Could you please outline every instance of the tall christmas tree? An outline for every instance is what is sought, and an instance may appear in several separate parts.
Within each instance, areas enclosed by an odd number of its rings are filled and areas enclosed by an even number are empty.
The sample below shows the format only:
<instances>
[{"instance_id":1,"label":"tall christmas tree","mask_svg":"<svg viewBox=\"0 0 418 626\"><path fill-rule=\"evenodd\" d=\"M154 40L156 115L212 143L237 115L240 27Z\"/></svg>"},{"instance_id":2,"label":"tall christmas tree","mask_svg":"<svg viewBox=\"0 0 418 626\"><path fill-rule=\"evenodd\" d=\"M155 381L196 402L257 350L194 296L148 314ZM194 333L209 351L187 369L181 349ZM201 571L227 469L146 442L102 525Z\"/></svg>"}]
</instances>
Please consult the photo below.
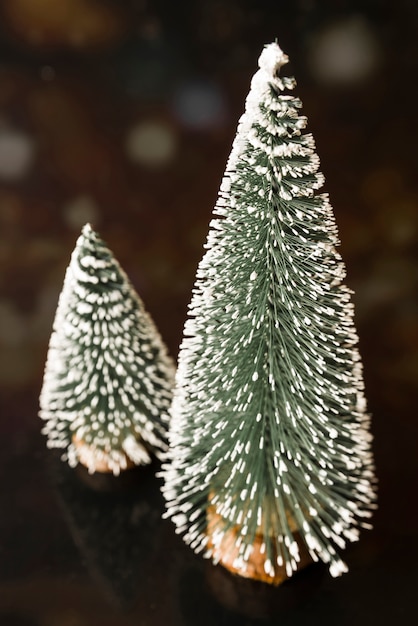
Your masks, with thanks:
<instances>
[{"instance_id":1,"label":"tall christmas tree","mask_svg":"<svg viewBox=\"0 0 418 626\"><path fill-rule=\"evenodd\" d=\"M333 577L347 570L337 551L358 538L360 526L365 527L375 505L374 472L369 429L350 291L343 283L346 270L336 248L339 242L333 213L327 195L317 192L324 185L312 136L303 132L307 119L298 113L302 103L290 93L296 81L278 74L289 59L274 42L263 49L232 149L209 230L206 253L200 263L180 353L170 432L170 459L164 466L166 510L190 547L239 574L277 584L309 560L326 562Z\"/></svg>"},{"instance_id":2,"label":"tall christmas tree","mask_svg":"<svg viewBox=\"0 0 418 626\"><path fill-rule=\"evenodd\" d=\"M53 325L40 400L40 417L47 421L43 432L48 436L48 447L66 449L64 456L73 467L80 461L91 471L110 471L117 474L131 464L143 464L151 462L150 451L160 457L167 449L168 410L171 402L174 377L174 366L154 324L124 272L107 247L88 223L77 241L66 274Z\"/></svg>"}]
</instances>

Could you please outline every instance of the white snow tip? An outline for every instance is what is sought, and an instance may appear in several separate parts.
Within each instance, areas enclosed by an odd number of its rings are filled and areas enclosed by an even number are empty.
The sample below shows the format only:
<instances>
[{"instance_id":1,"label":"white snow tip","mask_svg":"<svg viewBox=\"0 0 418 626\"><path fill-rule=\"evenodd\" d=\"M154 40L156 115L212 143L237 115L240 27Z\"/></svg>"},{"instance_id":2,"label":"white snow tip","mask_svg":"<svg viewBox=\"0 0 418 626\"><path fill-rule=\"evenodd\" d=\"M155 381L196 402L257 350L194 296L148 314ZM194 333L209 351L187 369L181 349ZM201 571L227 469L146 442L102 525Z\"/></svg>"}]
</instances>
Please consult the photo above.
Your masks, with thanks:
<instances>
[{"instance_id":1,"label":"white snow tip","mask_svg":"<svg viewBox=\"0 0 418 626\"><path fill-rule=\"evenodd\" d=\"M94 232L94 231L90 223L86 223L83 227L82 230L82 234L85 236L87 236Z\"/></svg>"},{"instance_id":2,"label":"white snow tip","mask_svg":"<svg viewBox=\"0 0 418 626\"><path fill-rule=\"evenodd\" d=\"M285 65L289 60L287 55L283 53L283 52L277 43L272 43L265 46L259 58L258 64L260 68L265 71L272 75L276 75L281 66Z\"/></svg>"}]
</instances>

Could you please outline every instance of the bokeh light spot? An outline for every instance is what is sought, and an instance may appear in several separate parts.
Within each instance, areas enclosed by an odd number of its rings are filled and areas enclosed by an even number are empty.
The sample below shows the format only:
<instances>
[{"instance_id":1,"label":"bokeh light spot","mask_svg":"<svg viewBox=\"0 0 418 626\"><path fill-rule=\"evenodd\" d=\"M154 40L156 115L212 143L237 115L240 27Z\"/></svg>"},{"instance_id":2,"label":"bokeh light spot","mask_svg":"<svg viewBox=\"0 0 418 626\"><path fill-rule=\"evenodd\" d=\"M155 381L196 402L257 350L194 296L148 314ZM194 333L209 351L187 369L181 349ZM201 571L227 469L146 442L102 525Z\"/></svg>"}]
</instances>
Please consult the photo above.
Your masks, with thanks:
<instances>
[{"instance_id":1,"label":"bokeh light spot","mask_svg":"<svg viewBox=\"0 0 418 626\"><path fill-rule=\"evenodd\" d=\"M379 60L379 48L375 36L367 22L361 17L353 16L339 23L334 23L327 27L315 37L310 49L311 59L310 64L312 73L316 79L323 82L338 83L355 83L368 77L377 67Z\"/></svg>"},{"instance_id":2,"label":"bokeh light spot","mask_svg":"<svg viewBox=\"0 0 418 626\"><path fill-rule=\"evenodd\" d=\"M176 91L172 103L173 111L178 120L185 126L194 129L199 129L204 130L221 126L225 122L227 109L225 97L220 88L215 84L203 81L193 81L185 84Z\"/></svg>"},{"instance_id":3,"label":"bokeh light spot","mask_svg":"<svg viewBox=\"0 0 418 626\"><path fill-rule=\"evenodd\" d=\"M177 138L172 128L165 124L158 121L153 121L149 120L138 124L132 127L128 132L125 146L128 157L135 163L145 166L152 167L158 167L166 165L173 159L177 149Z\"/></svg>"},{"instance_id":4,"label":"bokeh light spot","mask_svg":"<svg viewBox=\"0 0 418 626\"><path fill-rule=\"evenodd\" d=\"M27 173L31 166L35 149L34 143L30 137L20 131L8 128L0 129L0 178L9 181L14 181L23 178Z\"/></svg>"},{"instance_id":5,"label":"bokeh light spot","mask_svg":"<svg viewBox=\"0 0 418 626\"><path fill-rule=\"evenodd\" d=\"M90 222L94 224L97 224L100 218L99 208L92 197L85 195L81 195L76 197L64 206L63 211L64 220L68 226L78 231L85 223Z\"/></svg>"}]
</instances>

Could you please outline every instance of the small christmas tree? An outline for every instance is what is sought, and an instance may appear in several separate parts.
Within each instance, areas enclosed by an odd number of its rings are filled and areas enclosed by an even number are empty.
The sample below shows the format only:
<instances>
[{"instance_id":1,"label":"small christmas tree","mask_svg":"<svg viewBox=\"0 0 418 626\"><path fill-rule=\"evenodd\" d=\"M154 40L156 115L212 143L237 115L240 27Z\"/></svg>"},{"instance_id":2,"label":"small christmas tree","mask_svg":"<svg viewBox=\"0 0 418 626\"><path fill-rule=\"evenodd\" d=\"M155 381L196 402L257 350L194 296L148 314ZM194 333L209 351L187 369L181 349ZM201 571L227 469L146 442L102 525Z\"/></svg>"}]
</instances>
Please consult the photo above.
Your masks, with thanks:
<instances>
[{"instance_id":1,"label":"small christmas tree","mask_svg":"<svg viewBox=\"0 0 418 626\"><path fill-rule=\"evenodd\" d=\"M40 417L47 421L44 431L48 438L47 446L66 449L64 456L72 467L81 462L91 471L112 471L115 475L128 466L151 462L150 451L160 457L167 449L168 410L171 402L174 366L151 319L122 269L102 240L87 223L78 240L67 271L54 322L49 348L40 400Z\"/></svg>"},{"instance_id":2,"label":"small christmas tree","mask_svg":"<svg viewBox=\"0 0 418 626\"><path fill-rule=\"evenodd\" d=\"M334 217L326 195L317 193L323 183L312 135L302 133L307 119L298 114L302 103L290 93L295 79L278 75L288 60L277 44L269 44L262 53L232 149L210 227L205 255L200 263L180 353L170 432L171 455L163 470L167 513L191 547L239 574L277 584L308 561L325 561L334 577L347 570L336 550L357 539L359 526L366 526L375 502L374 471L361 368L349 289L342 284L346 271L336 248L338 241Z\"/></svg>"}]
</instances>

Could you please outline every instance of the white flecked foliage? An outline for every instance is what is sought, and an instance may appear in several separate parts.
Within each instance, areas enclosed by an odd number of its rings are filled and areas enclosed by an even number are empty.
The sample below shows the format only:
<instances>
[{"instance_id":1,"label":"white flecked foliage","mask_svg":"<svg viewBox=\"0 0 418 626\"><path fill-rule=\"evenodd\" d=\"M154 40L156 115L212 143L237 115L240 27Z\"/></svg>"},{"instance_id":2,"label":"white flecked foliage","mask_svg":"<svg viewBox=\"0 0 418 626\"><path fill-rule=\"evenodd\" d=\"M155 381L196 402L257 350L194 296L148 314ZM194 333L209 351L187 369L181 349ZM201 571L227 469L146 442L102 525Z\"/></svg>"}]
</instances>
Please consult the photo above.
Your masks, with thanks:
<instances>
[{"instance_id":1,"label":"white flecked foliage","mask_svg":"<svg viewBox=\"0 0 418 626\"><path fill-rule=\"evenodd\" d=\"M83 442L84 460L91 472L95 472L97 464L105 460L115 475L125 468L128 460L136 464L150 463L152 453L162 458L167 449L168 413L171 401L174 378L174 365L153 322L124 272L105 244L87 223L77 242L70 261L59 300L50 341L40 400L40 416L46 423L43 431L47 436L47 447L65 449L64 458L73 466L79 462L80 449L74 444L73 437Z\"/></svg>"},{"instance_id":2,"label":"white flecked foliage","mask_svg":"<svg viewBox=\"0 0 418 626\"><path fill-rule=\"evenodd\" d=\"M291 94L295 79L280 76L281 68L289 61L275 42L263 49L217 199L203 258L200 263L180 351L170 430L170 456L163 469L167 513L188 545L218 562L224 534L232 527L236 528L238 555L235 565L242 570L250 557L255 536L264 535L265 572L273 576L276 566L285 566L289 577L296 570L300 557L296 529L312 559L327 562L334 577L348 569L338 553L348 542L357 540L360 527L370 527L369 519L375 506L375 481L370 434L350 291L343 283L346 269L336 247L339 243L334 216L326 194L319 192L324 182L312 136L304 131L307 119L299 114L301 102ZM207 528L207 513L209 501L222 521L209 539Z\"/></svg>"}]
</instances>

